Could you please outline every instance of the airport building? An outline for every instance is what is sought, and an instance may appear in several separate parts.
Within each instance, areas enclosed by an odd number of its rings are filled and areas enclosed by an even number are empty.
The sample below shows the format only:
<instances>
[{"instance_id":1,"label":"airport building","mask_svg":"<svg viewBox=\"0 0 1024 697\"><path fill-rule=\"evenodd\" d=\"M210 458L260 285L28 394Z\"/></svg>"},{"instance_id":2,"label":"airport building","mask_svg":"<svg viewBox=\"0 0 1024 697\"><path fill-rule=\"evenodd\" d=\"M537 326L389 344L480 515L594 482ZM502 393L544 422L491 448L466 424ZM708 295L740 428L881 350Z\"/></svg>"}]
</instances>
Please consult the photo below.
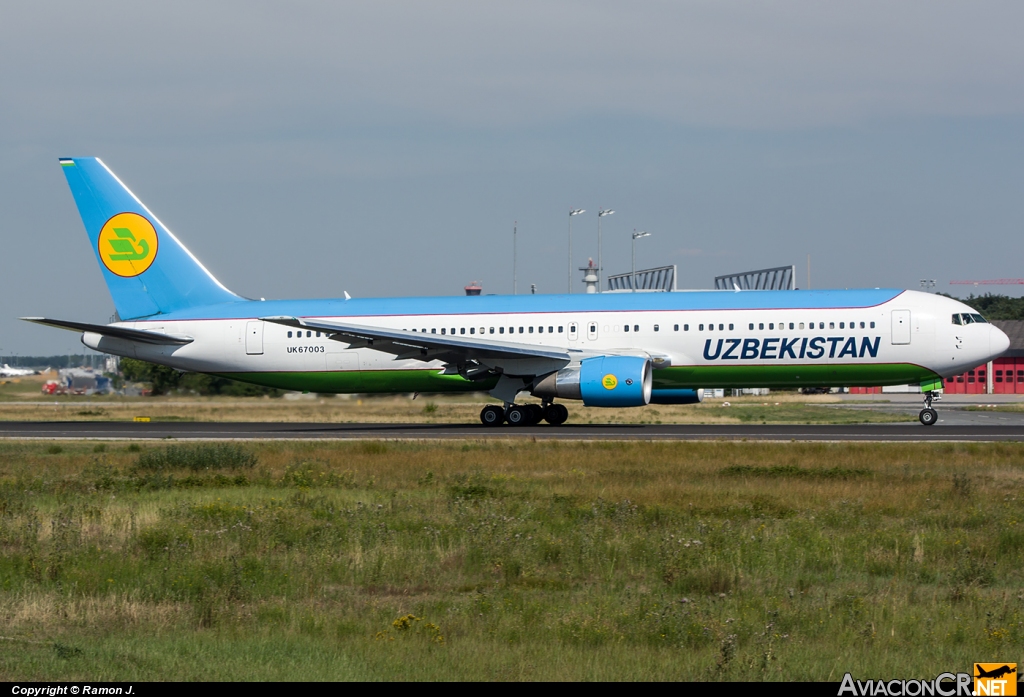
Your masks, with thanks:
<instances>
[{"instance_id":1,"label":"airport building","mask_svg":"<svg viewBox=\"0 0 1024 697\"><path fill-rule=\"evenodd\" d=\"M944 393L949 394L1024 394L1024 320L992 320L991 323L1007 334L1011 341L1010 348L1000 357L977 368L944 380ZM877 387L851 387L849 391L853 394L872 394L901 390Z\"/></svg>"}]
</instances>

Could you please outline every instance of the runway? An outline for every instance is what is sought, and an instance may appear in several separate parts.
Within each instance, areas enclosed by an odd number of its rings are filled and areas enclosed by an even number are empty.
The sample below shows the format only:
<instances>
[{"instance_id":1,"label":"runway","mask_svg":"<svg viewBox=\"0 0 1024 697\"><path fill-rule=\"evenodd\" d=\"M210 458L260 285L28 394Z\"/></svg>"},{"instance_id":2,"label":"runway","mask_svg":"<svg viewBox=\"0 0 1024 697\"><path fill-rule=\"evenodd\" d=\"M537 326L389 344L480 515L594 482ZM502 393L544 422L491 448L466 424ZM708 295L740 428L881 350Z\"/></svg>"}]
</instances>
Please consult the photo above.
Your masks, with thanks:
<instances>
[{"instance_id":1,"label":"runway","mask_svg":"<svg viewBox=\"0 0 1024 697\"><path fill-rule=\"evenodd\" d=\"M319 440L374 439L394 439L398 440L507 438L522 439L677 441L699 440L762 441L883 441L891 442L996 441L1024 441L1024 425L945 425L941 422L930 428L917 424L798 425L578 425L490 428L479 425L365 423L361 424L226 422L149 422L0 422L0 439L79 439L208 440L315 439Z\"/></svg>"}]
</instances>

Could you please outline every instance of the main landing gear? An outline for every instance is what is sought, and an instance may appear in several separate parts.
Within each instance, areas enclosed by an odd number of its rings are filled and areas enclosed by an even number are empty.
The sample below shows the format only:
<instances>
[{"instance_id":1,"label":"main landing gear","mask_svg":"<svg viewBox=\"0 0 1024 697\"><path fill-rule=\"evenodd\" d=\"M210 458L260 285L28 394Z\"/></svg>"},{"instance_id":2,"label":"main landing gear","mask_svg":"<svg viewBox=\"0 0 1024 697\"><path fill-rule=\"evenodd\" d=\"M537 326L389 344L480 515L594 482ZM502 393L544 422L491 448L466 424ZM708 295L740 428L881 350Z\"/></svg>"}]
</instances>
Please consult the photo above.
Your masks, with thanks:
<instances>
[{"instance_id":1,"label":"main landing gear","mask_svg":"<svg viewBox=\"0 0 1024 697\"><path fill-rule=\"evenodd\" d=\"M932 402L941 400L941 393L934 391L929 391L925 393L925 408L919 413L919 419L922 424L928 426L934 425L938 419L938 415L936 410L932 408Z\"/></svg>"},{"instance_id":2,"label":"main landing gear","mask_svg":"<svg viewBox=\"0 0 1024 697\"><path fill-rule=\"evenodd\" d=\"M561 425L568 419L568 411L566 407L560 404L549 403L542 405L534 404L508 405L504 408L496 405L485 406L480 413L481 422L486 426L497 427L506 422L510 425L517 426L535 425L543 420L552 425Z\"/></svg>"}]
</instances>

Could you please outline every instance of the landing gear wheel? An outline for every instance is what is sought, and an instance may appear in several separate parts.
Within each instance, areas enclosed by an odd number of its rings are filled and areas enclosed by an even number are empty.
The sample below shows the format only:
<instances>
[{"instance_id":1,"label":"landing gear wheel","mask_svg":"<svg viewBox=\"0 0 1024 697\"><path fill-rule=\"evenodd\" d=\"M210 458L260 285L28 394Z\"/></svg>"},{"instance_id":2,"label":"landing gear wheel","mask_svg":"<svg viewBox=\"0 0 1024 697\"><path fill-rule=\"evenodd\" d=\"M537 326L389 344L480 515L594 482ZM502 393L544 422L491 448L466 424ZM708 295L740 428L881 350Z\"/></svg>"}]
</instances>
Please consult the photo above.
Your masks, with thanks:
<instances>
[{"instance_id":1,"label":"landing gear wheel","mask_svg":"<svg viewBox=\"0 0 1024 697\"><path fill-rule=\"evenodd\" d=\"M494 427L503 425L505 418L505 413L503 409L496 405L488 405L483 408L480 414L481 422L486 426Z\"/></svg>"},{"instance_id":2,"label":"landing gear wheel","mask_svg":"<svg viewBox=\"0 0 1024 697\"><path fill-rule=\"evenodd\" d=\"M567 409L564 405L558 404L549 404L544 411L544 418L549 424L557 426L563 424L568 418L569 414Z\"/></svg>"},{"instance_id":3,"label":"landing gear wheel","mask_svg":"<svg viewBox=\"0 0 1024 697\"><path fill-rule=\"evenodd\" d=\"M525 405L529 413L529 424L534 425L539 424L544 417L544 410L541 405L530 403L532 404Z\"/></svg>"},{"instance_id":4,"label":"landing gear wheel","mask_svg":"<svg viewBox=\"0 0 1024 697\"><path fill-rule=\"evenodd\" d=\"M511 426L522 426L530 424L530 416L528 407L525 405L519 405L509 408L506 414L506 419Z\"/></svg>"},{"instance_id":5,"label":"landing gear wheel","mask_svg":"<svg viewBox=\"0 0 1024 697\"><path fill-rule=\"evenodd\" d=\"M919 415L919 419L922 424L926 426L934 425L938 419L938 415L935 409L929 408L924 408Z\"/></svg>"}]
</instances>

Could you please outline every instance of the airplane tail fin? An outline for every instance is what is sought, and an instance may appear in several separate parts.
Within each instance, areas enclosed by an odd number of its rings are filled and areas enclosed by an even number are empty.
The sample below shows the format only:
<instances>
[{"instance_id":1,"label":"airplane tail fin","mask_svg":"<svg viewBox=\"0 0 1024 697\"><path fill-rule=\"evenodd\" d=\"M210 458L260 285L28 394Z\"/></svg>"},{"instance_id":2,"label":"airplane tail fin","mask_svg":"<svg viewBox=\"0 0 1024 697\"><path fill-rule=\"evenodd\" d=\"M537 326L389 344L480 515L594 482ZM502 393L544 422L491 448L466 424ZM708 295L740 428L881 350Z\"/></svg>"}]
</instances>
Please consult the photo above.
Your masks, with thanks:
<instances>
[{"instance_id":1,"label":"airplane tail fin","mask_svg":"<svg viewBox=\"0 0 1024 697\"><path fill-rule=\"evenodd\" d=\"M120 318L126 320L195 307L242 300L219 282L113 173L99 158L61 158L60 162Z\"/></svg>"}]
</instances>

